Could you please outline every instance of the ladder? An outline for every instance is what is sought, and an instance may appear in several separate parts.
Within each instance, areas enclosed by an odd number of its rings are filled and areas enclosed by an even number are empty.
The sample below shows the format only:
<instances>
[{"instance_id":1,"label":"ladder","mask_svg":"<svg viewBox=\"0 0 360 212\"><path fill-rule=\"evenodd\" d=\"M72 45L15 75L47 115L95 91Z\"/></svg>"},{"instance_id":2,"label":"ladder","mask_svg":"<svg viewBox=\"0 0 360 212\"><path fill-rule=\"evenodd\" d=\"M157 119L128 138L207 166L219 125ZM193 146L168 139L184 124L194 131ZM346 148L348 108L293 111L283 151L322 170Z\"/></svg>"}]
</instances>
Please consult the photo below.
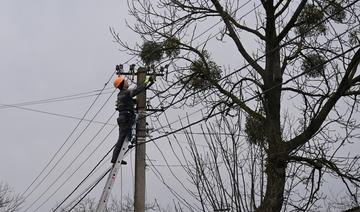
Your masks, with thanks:
<instances>
[{"instance_id":1,"label":"ladder","mask_svg":"<svg viewBox=\"0 0 360 212\"><path fill-rule=\"evenodd\" d=\"M110 172L111 168L110 166L105 172L104 172L92 183L81 192L80 193L80 194L69 203L65 206L61 208L61 212L70 211L69 208L72 208L70 207L75 205L74 204L82 198L83 198L85 193L86 193L92 189L96 184L102 180L104 176ZM53 212L54 212L57 210L55 209Z\"/></svg>"},{"instance_id":2,"label":"ladder","mask_svg":"<svg viewBox=\"0 0 360 212\"><path fill-rule=\"evenodd\" d=\"M109 174L104 188L100 199L97 207L96 212L104 212L113 186L118 172L120 168L122 160L123 160L127 147L126 149L128 142L127 143L127 138L126 136L122 145L121 150L118 156L116 163L115 162L112 166Z\"/></svg>"}]
</instances>

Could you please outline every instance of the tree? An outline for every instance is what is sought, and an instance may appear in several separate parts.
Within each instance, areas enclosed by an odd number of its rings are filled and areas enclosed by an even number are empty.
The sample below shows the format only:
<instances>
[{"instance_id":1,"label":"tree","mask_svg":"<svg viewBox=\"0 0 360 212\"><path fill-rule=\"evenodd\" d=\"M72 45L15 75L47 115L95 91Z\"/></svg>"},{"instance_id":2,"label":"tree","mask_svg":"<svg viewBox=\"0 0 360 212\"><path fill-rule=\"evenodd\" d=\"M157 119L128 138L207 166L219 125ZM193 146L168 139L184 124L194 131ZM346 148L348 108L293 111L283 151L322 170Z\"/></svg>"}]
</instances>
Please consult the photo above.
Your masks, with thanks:
<instances>
[{"instance_id":1,"label":"tree","mask_svg":"<svg viewBox=\"0 0 360 212\"><path fill-rule=\"evenodd\" d=\"M8 184L3 182L0 182L0 211L3 212L12 212L19 211L21 206L24 201L24 199L19 195L14 193Z\"/></svg>"},{"instance_id":2,"label":"tree","mask_svg":"<svg viewBox=\"0 0 360 212\"><path fill-rule=\"evenodd\" d=\"M247 155L253 154L252 160L246 160L239 155L238 146L231 150L234 154L231 158L234 169L227 169L234 179L242 178L254 186L237 189L237 193L229 195L224 188L223 194L209 199L197 199L204 205L213 205L214 210L224 202L233 202L234 195L239 203L228 210L244 210L252 208L256 211L309 210L319 206L315 203L323 196L322 187L328 177L339 179L345 186L354 206L358 205L360 173L359 166L359 153L355 151L359 130L359 94L360 76L357 71L360 60L359 35L359 15L360 9L357 1L317 0L312 1L268 0L242 2L233 0L220 1L216 0L162 0L152 1L128 1L131 15L135 17L136 23L130 28L144 39L144 43L158 43L156 50L162 49L165 53L174 50L174 54L161 54L152 60L146 57L145 65L169 65L168 87L158 94L163 104L168 102L172 106L201 104L209 109L204 121L216 116L217 123L238 123L237 132L233 133L231 128L225 129L219 125L217 133L230 133L225 145L231 146L236 141L250 146ZM210 185L210 178L200 178L216 172L205 173L201 157L195 149L191 149L193 158L198 166L189 173L199 189ZM220 45L230 41L235 50L219 50L231 54L238 54L238 61L244 61L241 67L228 67L235 64L222 64L218 49L211 51L213 45ZM211 181L222 187L227 183L220 171ZM116 40L127 50L142 53L141 49L131 48L114 33ZM241 162L247 162L252 171L245 178L246 172L231 172L244 167ZM236 135L246 135L246 140L230 137ZM176 45L165 45L169 39L173 40ZM202 43L196 40L205 37ZM246 202L246 196L252 200ZM214 33L215 26L219 31Z\"/></svg>"}]
</instances>

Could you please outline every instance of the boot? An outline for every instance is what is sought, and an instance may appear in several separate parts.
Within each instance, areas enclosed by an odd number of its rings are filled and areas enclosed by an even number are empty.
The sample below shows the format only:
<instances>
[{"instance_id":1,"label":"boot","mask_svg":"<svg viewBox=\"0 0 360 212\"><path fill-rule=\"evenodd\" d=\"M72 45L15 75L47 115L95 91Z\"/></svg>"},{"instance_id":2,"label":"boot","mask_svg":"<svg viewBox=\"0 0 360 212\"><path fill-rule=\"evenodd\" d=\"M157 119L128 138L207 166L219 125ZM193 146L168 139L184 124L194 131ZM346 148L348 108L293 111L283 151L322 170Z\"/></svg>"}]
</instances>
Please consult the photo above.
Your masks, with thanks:
<instances>
[{"instance_id":1,"label":"boot","mask_svg":"<svg viewBox=\"0 0 360 212\"><path fill-rule=\"evenodd\" d=\"M137 142L136 138L133 138L129 144L128 147L130 149L134 147L137 143Z\"/></svg>"},{"instance_id":2,"label":"boot","mask_svg":"<svg viewBox=\"0 0 360 212\"><path fill-rule=\"evenodd\" d=\"M127 165L127 162L123 160L121 162L122 165ZM113 161L113 160L110 162L114 164L118 161Z\"/></svg>"}]
</instances>

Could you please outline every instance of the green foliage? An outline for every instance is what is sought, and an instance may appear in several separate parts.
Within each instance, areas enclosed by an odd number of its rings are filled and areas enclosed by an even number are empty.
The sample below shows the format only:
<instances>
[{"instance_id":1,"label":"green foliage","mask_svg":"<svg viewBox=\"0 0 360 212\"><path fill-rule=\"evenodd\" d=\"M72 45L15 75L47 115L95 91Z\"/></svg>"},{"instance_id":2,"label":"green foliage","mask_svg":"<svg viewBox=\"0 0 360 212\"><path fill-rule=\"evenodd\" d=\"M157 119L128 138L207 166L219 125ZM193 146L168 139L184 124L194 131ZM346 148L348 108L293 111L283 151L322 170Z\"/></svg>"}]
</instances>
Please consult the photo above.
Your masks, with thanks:
<instances>
[{"instance_id":1,"label":"green foliage","mask_svg":"<svg viewBox=\"0 0 360 212\"><path fill-rule=\"evenodd\" d=\"M298 19L298 25L296 29L296 33L302 36L313 36L323 34L327 33L326 32L326 27L325 22L321 22L324 18L324 13L320 8L315 5L310 4L306 4L304 8Z\"/></svg>"},{"instance_id":2,"label":"green foliage","mask_svg":"<svg viewBox=\"0 0 360 212\"><path fill-rule=\"evenodd\" d=\"M158 43L151 41L146 41L143 45L141 49L140 56L141 60L147 65L154 64L152 63L156 62L160 61L163 55L162 45Z\"/></svg>"},{"instance_id":3,"label":"green foliage","mask_svg":"<svg viewBox=\"0 0 360 212\"><path fill-rule=\"evenodd\" d=\"M317 54L313 53L315 54L310 54L306 56L302 63L302 67L301 67L304 72L306 72L306 75L313 78L321 76L324 72L325 68L325 59L321 56Z\"/></svg>"},{"instance_id":4,"label":"green foliage","mask_svg":"<svg viewBox=\"0 0 360 212\"><path fill-rule=\"evenodd\" d=\"M163 48L165 52L166 56L172 58L178 56L180 54L180 50L179 45L180 47L180 42L178 38L174 37L171 37L166 40L165 40L163 44Z\"/></svg>"},{"instance_id":5,"label":"green foliage","mask_svg":"<svg viewBox=\"0 0 360 212\"><path fill-rule=\"evenodd\" d=\"M266 126L264 121L253 117L251 116L247 116L246 119L245 128L245 132L247 136L247 139L250 143L258 145L263 145L266 139L266 135L265 128Z\"/></svg>"},{"instance_id":6,"label":"green foliage","mask_svg":"<svg viewBox=\"0 0 360 212\"><path fill-rule=\"evenodd\" d=\"M204 61L200 59L193 61L190 67L191 74L189 82L190 87L195 90L206 90L211 88L213 84L209 83L209 79L218 81L221 77L221 68L214 62L210 60L208 55L204 54L207 60L205 64Z\"/></svg>"},{"instance_id":7,"label":"green foliage","mask_svg":"<svg viewBox=\"0 0 360 212\"><path fill-rule=\"evenodd\" d=\"M147 65L150 65L160 61L162 59L164 52L168 58L174 58L180 54L180 50L179 45L180 47L180 40L175 37L171 37L167 39L162 43L158 43L153 41L145 41L141 49L140 56L141 60Z\"/></svg>"}]
</instances>

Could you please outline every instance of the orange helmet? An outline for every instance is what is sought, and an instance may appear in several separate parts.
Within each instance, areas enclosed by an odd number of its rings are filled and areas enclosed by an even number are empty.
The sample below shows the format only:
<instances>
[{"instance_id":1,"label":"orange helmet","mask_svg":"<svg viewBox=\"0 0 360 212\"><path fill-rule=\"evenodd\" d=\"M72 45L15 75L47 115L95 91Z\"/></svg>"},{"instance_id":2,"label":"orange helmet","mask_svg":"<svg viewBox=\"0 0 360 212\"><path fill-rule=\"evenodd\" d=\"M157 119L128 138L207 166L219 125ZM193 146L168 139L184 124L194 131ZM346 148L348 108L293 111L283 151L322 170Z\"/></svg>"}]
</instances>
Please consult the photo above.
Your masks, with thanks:
<instances>
[{"instance_id":1,"label":"orange helmet","mask_svg":"<svg viewBox=\"0 0 360 212\"><path fill-rule=\"evenodd\" d=\"M121 75L119 76L114 80L113 84L115 88L118 88L125 79L125 77Z\"/></svg>"}]
</instances>

